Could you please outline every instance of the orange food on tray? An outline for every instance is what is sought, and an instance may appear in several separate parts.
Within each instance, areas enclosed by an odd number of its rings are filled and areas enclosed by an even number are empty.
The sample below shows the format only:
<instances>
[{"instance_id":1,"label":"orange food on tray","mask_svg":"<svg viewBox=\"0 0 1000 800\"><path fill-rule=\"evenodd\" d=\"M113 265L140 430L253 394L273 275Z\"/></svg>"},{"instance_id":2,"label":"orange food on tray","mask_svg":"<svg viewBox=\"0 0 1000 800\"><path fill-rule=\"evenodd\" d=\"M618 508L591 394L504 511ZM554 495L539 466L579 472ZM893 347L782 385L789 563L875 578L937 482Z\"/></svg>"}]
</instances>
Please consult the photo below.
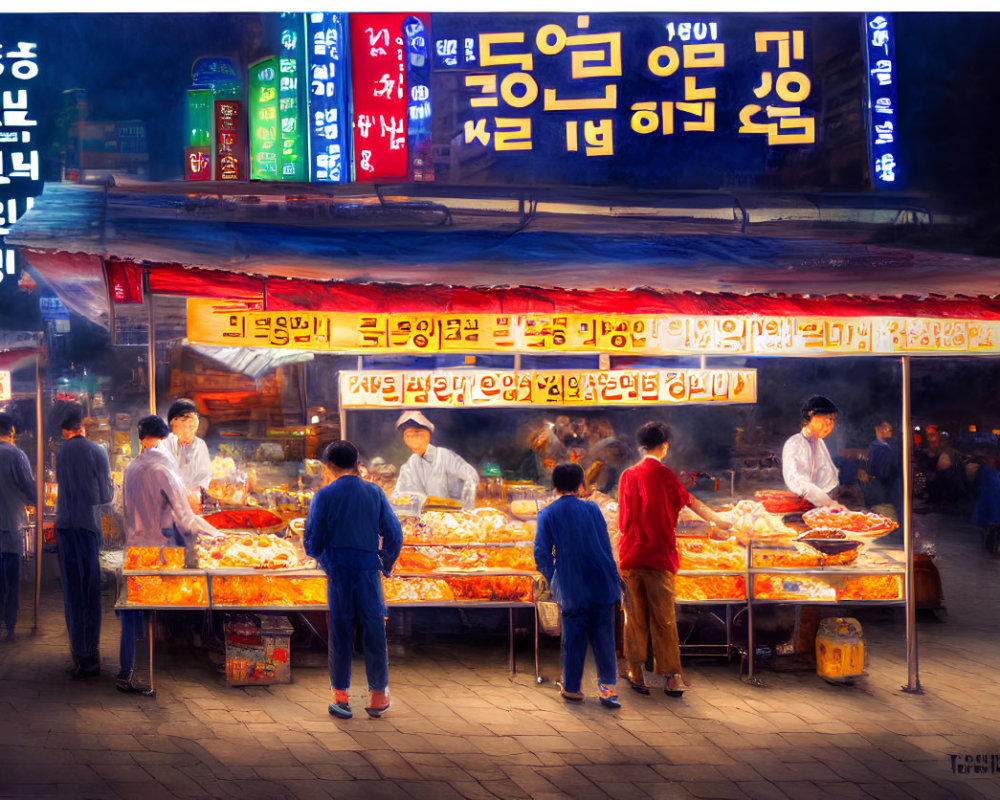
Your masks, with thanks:
<instances>
[{"instance_id":1,"label":"orange food on tray","mask_svg":"<svg viewBox=\"0 0 1000 800\"><path fill-rule=\"evenodd\" d=\"M309 565L311 560L301 558L299 552L290 541L268 534L235 534L217 538L199 537L196 546L199 568L206 569L237 568L268 569L285 569Z\"/></svg>"},{"instance_id":2,"label":"orange food on tray","mask_svg":"<svg viewBox=\"0 0 1000 800\"><path fill-rule=\"evenodd\" d=\"M675 581L676 597L680 600L698 601L703 600L743 600L746 596L746 585L744 576L725 575L721 576L705 576L677 575Z\"/></svg>"},{"instance_id":3,"label":"orange food on tray","mask_svg":"<svg viewBox=\"0 0 1000 800\"><path fill-rule=\"evenodd\" d=\"M262 508L254 509L227 509L203 516L205 520L216 528L224 530L258 530L284 527L284 520L270 511Z\"/></svg>"},{"instance_id":4,"label":"orange food on tray","mask_svg":"<svg viewBox=\"0 0 1000 800\"><path fill-rule=\"evenodd\" d=\"M902 576L896 575L869 575L846 578L837 599L844 600L888 600L901 599L903 595L903 589Z\"/></svg>"},{"instance_id":5,"label":"orange food on tray","mask_svg":"<svg viewBox=\"0 0 1000 800\"><path fill-rule=\"evenodd\" d=\"M832 528L850 532L858 536L876 537L888 533L897 528L898 524L885 516L874 512L854 511L838 506L816 508L803 514L803 521L811 528Z\"/></svg>"},{"instance_id":6,"label":"orange food on tray","mask_svg":"<svg viewBox=\"0 0 1000 800\"><path fill-rule=\"evenodd\" d=\"M275 606L280 607L310 605L326 605L326 577L314 577L296 578L281 576L253 575L238 575L213 577L213 602L217 605L249 606L256 607Z\"/></svg>"},{"instance_id":7,"label":"orange food on tray","mask_svg":"<svg viewBox=\"0 0 1000 800\"><path fill-rule=\"evenodd\" d=\"M835 587L822 578L804 575L755 575L753 583L754 598L760 599L833 602L837 601L838 593Z\"/></svg>"},{"instance_id":8,"label":"orange food on tray","mask_svg":"<svg viewBox=\"0 0 1000 800\"><path fill-rule=\"evenodd\" d=\"M189 606L204 607L208 605L207 579L203 576L128 576L126 580L126 597L129 604L152 606Z\"/></svg>"},{"instance_id":9,"label":"orange food on tray","mask_svg":"<svg viewBox=\"0 0 1000 800\"><path fill-rule=\"evenodd\" d=\"M734 538L719 541L704 537L677 537L677 546L680 558L680 570L695 570L746 569L746 549Z\"/></svg>"},{"instance_id":10,"label":"orange food on tray","mask_svg":"<svg viewBox=\"0 0 1000 800\"><path fill-rule=\"evenodd\" d=\"M130 547L126 548L124 567L127 570L175 570L184 568L184 549L180 547Z\"/></svg>"},{"instance_id":11,"label":"orange food on tray","mask_svg":"<svg viewBox=\"0 0 1000 800\"><path fill-rule=\"evenodd\" d=\"M756 500L761 503L769 513L793 513L805 511L813 508L812 504L804 498L789 491L783 490L761 490L754 493Z\"/></svg>"},{"instance_id":12,"label":"orange food on tray","mask_svg":"<svg viewBox=\"0 0 1000 800\"><path fill-rule=\"evenodd\" d=\"M450 585L442 578L403 578L391 577L383 579L382 583L384 599L388 603L429 602L452 601L456 599Z\"/></svg>"}]
</instances>

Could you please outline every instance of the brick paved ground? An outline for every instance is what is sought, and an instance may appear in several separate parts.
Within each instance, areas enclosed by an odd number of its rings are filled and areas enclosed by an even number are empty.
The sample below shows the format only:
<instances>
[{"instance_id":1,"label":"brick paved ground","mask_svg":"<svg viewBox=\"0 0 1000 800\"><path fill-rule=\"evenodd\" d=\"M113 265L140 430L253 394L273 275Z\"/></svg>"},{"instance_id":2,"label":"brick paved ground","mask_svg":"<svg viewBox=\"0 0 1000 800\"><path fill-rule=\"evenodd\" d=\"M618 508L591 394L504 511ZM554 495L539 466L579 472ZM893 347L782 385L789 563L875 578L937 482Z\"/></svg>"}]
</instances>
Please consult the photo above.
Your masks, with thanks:
<instances>
[{"instance_id":1,"label":"brick paved ground","mask_svg":"<svg viewBox=\"0 0 1000 800\"><path fill-rule=\"evenodd\" d=\"M71 681L58 584L44 583L40 631L0 647L0 796L79 798L408 798L759 798L1000 798L1000 774L954 774L950 755L1000 754L1000 639L1000 560L984 555L977 530L966 524L924 517L921 524L941 526L938 563L949 608L947 622L925 619L920 622L921 678L925 693L911 696L899 690L906 677L902 613L877 614L865 623L870 656L869 673L852 688L832 687L806 671L761 671L765 686L746 685L735 662L690 662L685 669L693 688L683 699L627 694L618 713L601 708L591 696L581 707L562 703L551 682L537 686L531 673L508 676L504 644L409 637L394 645L391 657L392 710L383 719L338 721L327 715L328 685L325 667L296 667L292 685L230 689L202 651L164 643L157 653L157 698L123 695L113 688L119 624L109 609L103 632L104 674L92 682ZM556 675L558 651L551 645L544 650L544 674ZM364 703L360 691L351 694L358 711ZM528 669L529 652L521 648L521 666ZM31 620L30 603L21 617Z\"/></svg>"}]
</instances>

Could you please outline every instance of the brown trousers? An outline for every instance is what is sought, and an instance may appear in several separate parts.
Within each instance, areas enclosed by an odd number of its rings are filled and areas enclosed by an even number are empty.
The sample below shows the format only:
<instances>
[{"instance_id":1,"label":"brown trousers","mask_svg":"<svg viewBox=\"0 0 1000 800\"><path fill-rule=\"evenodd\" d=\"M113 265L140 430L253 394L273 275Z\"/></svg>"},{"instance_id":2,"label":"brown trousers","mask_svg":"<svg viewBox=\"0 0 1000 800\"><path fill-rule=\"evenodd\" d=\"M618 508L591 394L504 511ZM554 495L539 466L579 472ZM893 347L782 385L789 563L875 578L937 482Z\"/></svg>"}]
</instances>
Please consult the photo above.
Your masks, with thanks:
<instances>
[{"instance_id":1,"label":"brown trousers","mask_svg":"<svg viewBox=\"0 0 1000 800\"><path fill-rule=\"evenodd\" d=\"M624 641L624 654L631 675L637 680L641 679L643 666L647 657L647 644L651 632L654 661L654 673L664 675L682 673L679 643L675 614L675 575L669 571L646 568L636 568L629 570L621 570L620 574L626 585Z\"/></svg>"}]
</instances>

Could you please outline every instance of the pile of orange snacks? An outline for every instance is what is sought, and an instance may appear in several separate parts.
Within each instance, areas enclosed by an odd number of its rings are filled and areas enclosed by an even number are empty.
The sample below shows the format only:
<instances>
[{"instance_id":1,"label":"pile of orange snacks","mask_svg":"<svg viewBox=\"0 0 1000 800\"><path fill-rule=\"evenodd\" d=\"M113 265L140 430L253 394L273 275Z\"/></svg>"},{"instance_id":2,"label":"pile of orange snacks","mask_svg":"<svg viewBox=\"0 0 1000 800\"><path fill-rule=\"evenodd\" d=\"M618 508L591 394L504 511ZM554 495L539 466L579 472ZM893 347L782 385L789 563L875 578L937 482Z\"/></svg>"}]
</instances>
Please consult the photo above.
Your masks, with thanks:
<instances>
[{"instance_id":1,"label":"pile of orange snacks","mask_svg":"<svg viewBox=\"0 0 1000 800\"><path fill-rule=\"evenodd\" d=\"M126 547L124 570L175 570L184 568L184 547L133 547Z\"/></svg>"},{"instance_id":2,"label":"pile of orange snacks","mask_svg":"<svg viewBox=\"0 0 1000 800\"><path fill-rule=\"evenodd\" d=\"M313 563L302 556L291 542L269 534L236 534L217 538L199 537L196 543L199 567L205 569L236 568L267 569L287 569L305 565L310 567Z\"/></svg>"},{"instance_id":3,"label":"pile of orange snacks","mask_svg":"<svg viewBox=\"0 0 1000 800\"><path fill-rule=\"evenodd\" d=\"M703 576L677 575L675 579L675 594L677 600L695 601L712 600L744 600L746 596L746 582L743 576L724 575L720 576Z\"/></svg>"},{"instance_id":4,"label":"pile of orange snacks","mask_svg":"<svg viewBox=\"0 0 1000 800\"><path fill-rule=\"evenodd\" d=\"M493 570L534 571L535 567L532 546L502 547L444 547L426 546L424 547L403 547L399 558L394 568L395 573L427 573L439 570Z\"/></svg>"},{"instance_id":5,"label":"pile of orange snacks","mask_svg":"<svg viewBox=\"0 0 1000 800\"><path fill-rule=\"evenodd\" d=\"M384 599L388 603L441 602L455 601L455 596L446 580L439 578L392 578L383 578L382 582Z\"/></svg>"},{"instance_id":6,"label":"pile of orange snacks","mask_svg":"<svg viewBox=\"0 0 1000 800\"><path fill-rule=\"evenodd\" d=\"M901 599L903 595L903 588L902 575L869 576L845 577L837 598L841 600L888 600Z\"/></svg>"},{"instance_id":7,"label":"pile of orange snacks","mask_svg":"<svg viewBox=\"0 0 1000 800\"><path fill-rule=\"evenodd\" d=\"M803 514L803 521L811 528L831 528L849 532L862 536L881 536L897 528L898 524L885 516L874 512L852 511L842 507L819 507Z\"/></svg>"},{"instance_id":8,"label":"pile of orange snacks","mask_svg":"<svg viewBox=\"0 0 1000 800\"><path fill-rule=\"evenodd\" d=\"M723 570L727 569L746 570L746 548L738 543L735 537L720 541L704 537L678 537L676 541L680 559L680 570Z\"/></svg>"},{"instance_id":9,"label":"pile of orange snacks","mask_svg":"<svg viewBox=\"0 0 1000 800\"><path fill-rule=\"evenodd\" d=\"M274 528L284 527L284 520L269 510L261 508L241 508L239 509L228 509L204 515L205 521L217 528L223 530L235 530L253 532Z\"/></svg>"},{"instance_id":10,"label":"pile of orange snacks","mask_svg":"<svg viewBox=\"0 0 1000 800\"><path fill-rule=\"evenodd\" d=\"M175 606L208 607L207 577L203 576L166 576L154 575L150 576L126 576L126 599L129 604L149 606Z\"/></svg>"},{"instance_id":11,"label":"pile of orange snacks","mask_svg":"<svg viewBox=\"0 0 1000 800\"><path fill-rule=\"evenodd\" d=\"M392 577L383 579L383 592L387 603L419 602L467 601L532 602L532 578L528 576L497 576L451 577L444 578L424 578Z\"/></svg>"},{"instance_id":12,"label":"pile of orange snacks","mask_svg":"<svg viewBox=\"0 0 1000 800\"><path fill-rule=\"evenodd\" d=\"M417 519L410 518L402 520L404 544L466 544L489 543L532 542L534 537L534 526L521 522L514 521L498 510L490 508L478 508L459 512L437 511L426 511Z\"/></svg>"},{"instance_id":13,"label":"pile of orange snacks","mask_svg":"<svg viewBox=\"0 0 1000 800\"><path fill-rule=\"evenodd\" d=\"M826 562L826 556L808 545L797 542L789 542L780 548L754 547L752 553L752 565L756 568L809 568L823 566Z\"/></svg>"},{"instance_id":14,"label":"pile of orange snacks","mask_svg":"<svg viewBox=\"0 0 1000 800\"><path fill-rule=\"evenodd\" d=\"M220 606L277 607L289 607L309 605L327 605L326 587L327 581L325 577L303 577L252 575L240 575L238 576L216 576L212 578L213 604Z\"/></svg>"},{"instance_id":15,"label":"pile of orange snacks","mask_svg":"<svg viewBox=\"0 0 1000 800\"><path fill-rule=\"evenodd\" d=\"M753 585L754 597L758 599L836 602L838 598L836 588L823 579L805 575L755 575Z\"/></svg>"}]
</instances>

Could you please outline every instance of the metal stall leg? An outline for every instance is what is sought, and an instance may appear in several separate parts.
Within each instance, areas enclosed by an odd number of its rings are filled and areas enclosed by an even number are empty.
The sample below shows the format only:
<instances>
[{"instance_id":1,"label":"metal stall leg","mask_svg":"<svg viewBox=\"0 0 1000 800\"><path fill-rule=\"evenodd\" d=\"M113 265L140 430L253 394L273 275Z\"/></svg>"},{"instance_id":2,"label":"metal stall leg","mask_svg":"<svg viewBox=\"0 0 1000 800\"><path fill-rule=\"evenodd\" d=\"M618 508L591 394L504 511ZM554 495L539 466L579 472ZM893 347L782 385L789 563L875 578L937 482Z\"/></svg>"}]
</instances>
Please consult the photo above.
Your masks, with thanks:
<instances>
[{"instance_id":1,"label":"metal stall leg","mask_svg":"<svg viewBox=\"0 0 1000 800\"><path fill-rule=\"evenodd\" d=\"M516 672L515 654L514 641L514 627L513 614L514 610L512 606L508 609L509 613L509 670L512 677Z\"/></svg>"},{"instance_id":2,"label":"metal stall leg","mask_svg":"<svg viewBox=\"0 0 1000 800\"><path fill-rule=\"evenodd\" d=\"M540 684L544 681L540 675L539 654L539 618L537 605L533 605L534 627L534 651L535 673L536 683Z\"/></svg>"},{"instance_id":3,"label":"metal stall leg","mask_svg":"<svg viewBox=\"0 0 1000 800\"><path fill-rule=\"evenodd\" d=\"M154 640L156 612L151 610L148 621L148 642L149 664L149 686L148 690L144 691L143 695L151 697L156 697L154 670Z\"/></svg>"}]
</instances>

